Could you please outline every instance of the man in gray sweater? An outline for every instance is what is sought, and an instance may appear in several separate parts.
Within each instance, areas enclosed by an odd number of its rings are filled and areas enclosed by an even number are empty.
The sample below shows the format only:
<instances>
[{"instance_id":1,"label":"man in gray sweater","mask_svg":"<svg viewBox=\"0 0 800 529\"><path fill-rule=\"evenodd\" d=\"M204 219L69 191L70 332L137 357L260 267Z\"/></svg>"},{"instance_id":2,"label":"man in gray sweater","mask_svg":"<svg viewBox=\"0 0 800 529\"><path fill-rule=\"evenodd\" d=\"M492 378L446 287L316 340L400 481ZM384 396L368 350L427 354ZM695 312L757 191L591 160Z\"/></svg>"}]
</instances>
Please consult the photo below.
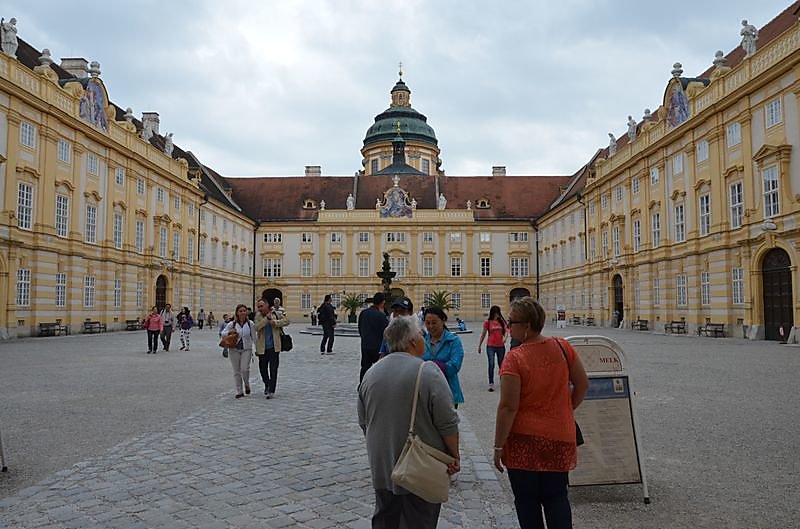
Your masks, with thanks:
<instances>
[{"instance_id":1,"label":"man in gray sweater","mask_svg":"<svg viewBox=\"0 0 800 529\"><path fill-rule=\"evenodd\" d=\"M422 356L425 352L425 344L417 318L412 316L394 318L386 328L385 335L392 353L383 358L366 373L359 387L358 413L360 426L365 433L368 456L376 498L376 508L372 520L372 528L436 528L441 505L428 502L393 483L391 473L407 439L415 383ZM434 363L427 363L422 372L414 431L426 443L453 456L456 460L447 470L451 474L460 471L458 418L448 384L440 369Z\"/></svg>"}]
</instances>

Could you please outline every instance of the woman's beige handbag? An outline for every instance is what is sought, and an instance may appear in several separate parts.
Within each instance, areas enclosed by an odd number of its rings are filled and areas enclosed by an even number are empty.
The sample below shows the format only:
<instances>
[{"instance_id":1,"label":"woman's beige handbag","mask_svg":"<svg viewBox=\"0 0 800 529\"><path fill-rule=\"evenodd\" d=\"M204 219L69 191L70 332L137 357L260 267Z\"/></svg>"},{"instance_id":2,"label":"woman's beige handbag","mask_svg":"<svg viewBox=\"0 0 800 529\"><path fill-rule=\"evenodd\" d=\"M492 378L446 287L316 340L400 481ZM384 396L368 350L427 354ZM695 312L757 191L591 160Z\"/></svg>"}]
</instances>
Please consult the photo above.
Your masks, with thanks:
<instances>
[{"instance_id":1,"label":"woman's beige handbag","mask_svg":"<svg viewBox=\"0 0 800 529\"><path fill-rule=\"evenodd\" d=\"M421 377L425 361L420 366L416 379L409 432L406 443L396 463L391 476L393 482L430 503L442 503L447 501L448 497L450 481L447 472L447 466L455 461L453 457L425 443L414 433L415 419Z\"/></svg>"}]
</instances>

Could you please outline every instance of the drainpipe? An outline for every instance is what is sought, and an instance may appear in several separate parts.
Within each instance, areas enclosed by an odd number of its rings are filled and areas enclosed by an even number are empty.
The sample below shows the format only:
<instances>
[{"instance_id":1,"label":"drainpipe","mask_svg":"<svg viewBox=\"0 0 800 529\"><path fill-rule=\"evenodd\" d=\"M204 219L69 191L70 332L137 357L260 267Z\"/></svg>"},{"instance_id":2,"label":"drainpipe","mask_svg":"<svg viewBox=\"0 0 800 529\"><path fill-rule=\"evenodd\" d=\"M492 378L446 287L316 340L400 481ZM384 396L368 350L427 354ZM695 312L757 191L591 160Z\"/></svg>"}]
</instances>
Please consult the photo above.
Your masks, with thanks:
<instances>
[{"instance_id":1,"label":"drainpipe","mask_svg":"<svg viewBox=\"0 0 800 529\"><path fill-rule=\"evenodd\" d=\"M197 221L197 230L196 234L197 238L196 245L196 252L197 254L195 262L201 265L202 268L202 263L199 262L200 256L200 241L201 237L200 220L200 210L203 205L208 203L208 194L204 194L201 202L198 206Z\"/></svg>"},{"instance_id":2,"label":"drainpipe","mask_svg":"<svg viewBox=\"0 0 800 529\"><path fill-rule=\"evenodd\" d=\"M540 278L539 255L539 231L538 226L535 219L531 219L531 224L534 230L535 246L536 277L535 289L536 293L536 298L537 302L540 298Z\"/></svg>"},{"instance_id":3,"label":"drainpipe","mask_svg":"<svg viewBox=\"0 0 800 529\"><path fill-rule=\"evenodd\" d=\"M257 219L254 226L253 233L253 248L252 271L252 305L255 311L256 297L256 262L257 254L256 250L257 240L257 232L263 220Z\"/></svg>"}]
</instances>

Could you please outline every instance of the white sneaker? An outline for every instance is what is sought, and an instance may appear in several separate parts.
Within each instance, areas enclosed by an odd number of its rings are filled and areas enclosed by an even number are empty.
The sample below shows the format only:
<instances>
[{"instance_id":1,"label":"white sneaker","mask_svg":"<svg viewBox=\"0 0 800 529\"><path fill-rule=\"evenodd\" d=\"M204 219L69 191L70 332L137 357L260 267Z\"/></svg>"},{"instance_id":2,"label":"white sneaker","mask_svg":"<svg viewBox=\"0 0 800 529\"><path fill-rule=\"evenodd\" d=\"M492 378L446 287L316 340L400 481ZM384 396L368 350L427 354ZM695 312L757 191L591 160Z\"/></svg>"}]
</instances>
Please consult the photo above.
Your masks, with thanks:
<instances>
[{"instance_id":1,"label":"white sneaker","mask_svg":"<svg viewBox=\"0 0 800 529\"><path fill-rule=\"evenodd\" d=\"M494 390L494 384L492 383L490 384L489 385L488 390L489 392L493 392Z\"/></svg>"}]
</instances>

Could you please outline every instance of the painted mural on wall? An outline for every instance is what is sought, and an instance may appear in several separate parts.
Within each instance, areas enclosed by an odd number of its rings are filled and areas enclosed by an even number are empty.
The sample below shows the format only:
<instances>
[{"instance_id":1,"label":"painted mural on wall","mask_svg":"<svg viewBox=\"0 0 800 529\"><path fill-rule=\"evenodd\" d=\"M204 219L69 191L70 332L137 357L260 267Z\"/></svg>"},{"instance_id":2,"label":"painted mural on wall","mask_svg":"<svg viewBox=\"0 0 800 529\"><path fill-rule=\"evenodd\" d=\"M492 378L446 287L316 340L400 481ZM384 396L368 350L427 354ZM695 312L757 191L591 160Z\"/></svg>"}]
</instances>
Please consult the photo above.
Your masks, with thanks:
<instances>
[{"instance_id":1,"label":"painted mural on wall","mask_svg":"<svg viewBox=\"0 0 800 529\"><path fill-rule=\"evenodd\" d=\"M80 102L79 116L89 123L99 128L105 132L108 132L108 121L105 113L105 109L108 103L107 103L104 89L99 82L94 79L89 79L83 96Z\"/></svg>"},{"instance_id":2,"label":"painted mural on wall","mask_svg":"<svg viewBox=\"0 0 800 529\"><path fill-rule=\"evenodd\" d=\"M680 86L673 86L670 92L668 104L668 109L666 118L669 126L673 128L678 126L688 120L689 116L689 102L684 92Z\"/></svg>"},{"instance_id":3,"label":"painted mural on wall","mask_svg":"<svg viewBox=\"0 0 800 529\"><path fill-rule=\"evenodd\" d=\"M381 218L392 217L403 217L412 218L413 214L413 210L409 201L406 191L398 187L393 187L384 193L384 200L379 209Z\"/></svg>"}]
</instances>

